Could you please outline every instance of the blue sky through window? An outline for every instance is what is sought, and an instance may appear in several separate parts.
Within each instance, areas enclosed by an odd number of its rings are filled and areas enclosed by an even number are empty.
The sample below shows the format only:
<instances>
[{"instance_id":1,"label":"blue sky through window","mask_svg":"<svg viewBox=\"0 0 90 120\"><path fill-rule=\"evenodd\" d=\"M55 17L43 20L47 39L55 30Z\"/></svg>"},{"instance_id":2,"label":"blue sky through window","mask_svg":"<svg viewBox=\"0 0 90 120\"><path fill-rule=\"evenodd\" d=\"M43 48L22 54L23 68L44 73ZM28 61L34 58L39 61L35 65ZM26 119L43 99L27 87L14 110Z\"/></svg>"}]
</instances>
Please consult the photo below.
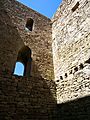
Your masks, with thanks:
<instances>
[{"instance_id":1,"label":"blue sky through window","mask_svg":"<svg viewBox=\"0 0 90 120\"><path fill-rule=\"evenodd\" d=\"M56 11L62 1L63 0L16 0L31 8L46 16L49 18L51 18Z\"/></svg>"},{"instance_id":2,"label":"blue sky through window","mask_svg":"<svg viewBox=\"0 0 90 120\"><path fill-rule=\"evenodd\" d=\"M14 73L14 74L19 76L23 76L24 72L24 65L20 62L16 62Z\"/></svg>"}]
</instances>

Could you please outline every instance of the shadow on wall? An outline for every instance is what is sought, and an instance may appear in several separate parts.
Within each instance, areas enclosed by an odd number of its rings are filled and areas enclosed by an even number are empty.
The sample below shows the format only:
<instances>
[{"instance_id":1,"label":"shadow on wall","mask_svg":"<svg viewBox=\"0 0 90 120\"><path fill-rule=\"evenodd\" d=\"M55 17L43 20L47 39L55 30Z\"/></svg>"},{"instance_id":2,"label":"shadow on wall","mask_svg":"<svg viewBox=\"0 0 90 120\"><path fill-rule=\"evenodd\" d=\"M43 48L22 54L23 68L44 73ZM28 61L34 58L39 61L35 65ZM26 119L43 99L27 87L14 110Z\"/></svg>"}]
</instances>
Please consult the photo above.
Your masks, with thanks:
<instances>
[{"instance_id":1,"label":"shadow on wall","mask_svg":"<svg viewBox=\"0 0 90 120\"><path fill-rule=\"evenodd\" d=\"M0 120L50 120L55 119L56 104L55 93L55 86L54 82L46 80L41 77L35 77L34 75L37 74L40 76L40 74L38 71L38 69L33 60L32 65L32 66L34 70L33 77L29 76L30 77L26 77L26 71L24 77L16 76L9 75L6 71L5 73L6 70L12 73L15 64L17 60L24 60L20 62L22 62L25 64L27 63L26 58L26 56L24 56L25 59L20 59L23 58L23 54L24 55L28 53L22 54L22 51L20 55L18 58L18 53L20 49L24 46L24 43L20 36L16 27L12 22L12 21L8 15L6 10L4 9L3 5L5 1L3 0L4 1L0 1ZM1 71L3 71L2 73L1 75Z\"/></svg>"},{"instance_id":2,"label":"shadow on wall","mask_svg":"<svg viewBox=\"0 0 90 120\"><path fill-rule=\"evenodd\" d=\"M55 87L55 83L51 81L44 80L43 78L31 77L29 79L26 77L12 77L12 79L8 77L7 76L7 80L3 77L4 78L0 79L0 120L56 120L56 102Z\"/></svg>"},{"instance_id":3,"label":"shadow on wall","mask_svg":"<svg viewBox=\"0 0 90 120\"><path fill-rule=\"evenodd\" d=\"M9 16L7 12L4 7L4 5L3 5L5 1L0 1L0 68L1 68L0 70L2 71L7 70L11 73L12 73L13 67L15 62L17 58L17 54L19 50L23 45L24 47L24 43L19 34L17 28L12 22L12 21Z\"/></svg>"},{"instance_id":4,"label":"shadow on wall","mask_svg":"<svg viewBox=\"0 0 90 120\"><path fill-rule=\"evenodd\" d=\"M79 99L77 99L73 101L61 104L58 104L57 107L57 120L90 120L90 96L87 96Z\"/></svg>"}]
</instances>

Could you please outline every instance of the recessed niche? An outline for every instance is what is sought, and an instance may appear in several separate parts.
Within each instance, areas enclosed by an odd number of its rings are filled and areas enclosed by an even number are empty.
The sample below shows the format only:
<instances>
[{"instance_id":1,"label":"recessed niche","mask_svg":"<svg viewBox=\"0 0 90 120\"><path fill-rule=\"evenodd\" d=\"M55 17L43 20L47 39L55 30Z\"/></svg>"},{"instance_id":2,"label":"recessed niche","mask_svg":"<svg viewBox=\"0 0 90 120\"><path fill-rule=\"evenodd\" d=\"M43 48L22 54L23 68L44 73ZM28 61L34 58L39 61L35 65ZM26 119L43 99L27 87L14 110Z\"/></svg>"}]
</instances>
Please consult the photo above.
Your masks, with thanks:
<instances>
[{"instance_id":1,"label":"recessed niche","mask_svg":"<svg viewBox=\"0 0 90 120\"><path fill-rule=\"evenodd\" d=\"M21 76L25 76L30 77L31 69L32 58L31 57L31 50L28 46L24 46L19 50L16 63L13 73L15 75Z\"/></svg>"},{"instance_id":2,"label":"recessed niche","mask_svg":"<svg viewBox=\"0 0 90 120\"><path fill-rule=\"evenodd\" d=\"M72 13L73 12L78 8L79 4L79 3L78 1L72 9Z\"/></svg>"}]
</instances>

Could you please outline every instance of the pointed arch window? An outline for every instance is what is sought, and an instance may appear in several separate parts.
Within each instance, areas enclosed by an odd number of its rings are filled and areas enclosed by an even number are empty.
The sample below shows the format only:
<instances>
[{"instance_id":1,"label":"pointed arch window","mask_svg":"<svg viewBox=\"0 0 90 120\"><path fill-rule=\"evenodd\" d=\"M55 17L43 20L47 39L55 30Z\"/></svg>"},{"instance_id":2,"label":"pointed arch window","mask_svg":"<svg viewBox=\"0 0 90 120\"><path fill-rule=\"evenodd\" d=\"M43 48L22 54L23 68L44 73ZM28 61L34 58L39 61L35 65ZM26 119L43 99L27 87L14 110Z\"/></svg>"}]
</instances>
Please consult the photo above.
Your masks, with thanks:
<instances>
[{"instance_id":1,"label":"pointed arch window","mask_svg":"<svg viewBox=\"0 0 90 120\"><path fill-rule=\"evenodd\" d=\"M13 74L20 76L25 76L29 77L31 72L31 64L32 60L31 55L31 49L29 47L25 46L23 47L19 50L17 59L14 70Z\"/></svg>"}]
</instances>

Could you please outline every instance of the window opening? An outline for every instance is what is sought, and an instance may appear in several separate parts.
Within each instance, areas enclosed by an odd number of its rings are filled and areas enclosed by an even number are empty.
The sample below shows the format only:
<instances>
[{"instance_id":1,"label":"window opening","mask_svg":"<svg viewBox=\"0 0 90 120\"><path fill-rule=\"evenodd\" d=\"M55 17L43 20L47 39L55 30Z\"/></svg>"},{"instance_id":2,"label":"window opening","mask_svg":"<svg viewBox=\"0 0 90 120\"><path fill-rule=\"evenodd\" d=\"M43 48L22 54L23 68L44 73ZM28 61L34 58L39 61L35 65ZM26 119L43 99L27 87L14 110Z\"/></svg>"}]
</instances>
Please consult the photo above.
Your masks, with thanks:
<instances>
[{"instance_id":1,"label":"window opening","mask_svg":"<svg viewBox=\"0 0 90 120\"><path fill-rule=\"evenodd\" d=\"M29 47L25 46L23 47L19 50L17 59L14 71L13 75L14 74L21 76L25 76L30 77L31 69L32 58L31 57L31 49ZM20 72L20 74L18 73L19 72ZM20 66L21 66L21 67L20 68ZM22 69L22 70L21 71L21 69ZM18 70L18 72L17 71Z\"/></svg>"},{"instance_id":2,"label":"window opening","mask_svg":"<svg viewBox=\"0 0 90 120\"><path fill-rule=\"evenodd\" d=\"M27 19L26 28L31 31L32 31L33 27L33 19L29 18Z\"/></svg>"}]
</instances>

